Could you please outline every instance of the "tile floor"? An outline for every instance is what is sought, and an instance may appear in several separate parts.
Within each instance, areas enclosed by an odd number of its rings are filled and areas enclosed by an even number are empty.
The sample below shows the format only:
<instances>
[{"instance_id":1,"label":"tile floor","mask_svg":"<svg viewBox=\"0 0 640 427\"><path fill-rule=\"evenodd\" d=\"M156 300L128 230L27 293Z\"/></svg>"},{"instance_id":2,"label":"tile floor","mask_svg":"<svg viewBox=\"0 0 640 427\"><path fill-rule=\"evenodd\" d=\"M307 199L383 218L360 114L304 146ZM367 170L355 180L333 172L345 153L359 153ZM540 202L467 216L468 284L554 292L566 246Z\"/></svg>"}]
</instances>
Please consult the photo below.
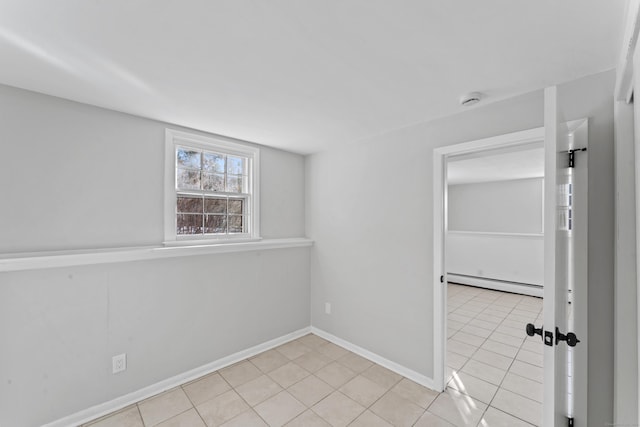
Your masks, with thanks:
<instances>
[{"instance_id":1,"label":"tile floor","mask_svg":"<svg viewBox=\"0 0 640 427\"><path fill-rule=\"evenodd\" d=\"M526 323L542 324L542 299L538 298L453 284L448 284L448 328L447 361L449 372L452 378L448 385L449 389L456 390L472 398L477 402L479 411L486 409L478 426L518 426L541 425L543 384L543 346L540 337L526 337L525 328Z\"/></svg>"},{"instance_id":2,"label":"tile floor","mask_svg":"<svg viewBox=\"0 0 640 427\"><path fill-rule=\"evenodd\" d=\"M448 361L453 377L446 392L438 394L319 337L311 334L143 401L87 424L93 427L137 427L284 426L452 426L530 426L525 420L539 425L541 393L541 356L535 342L524 339L524 325L540 314L541 299L453 285L449 286L449 336Z\"/></svg>"}]
</instances>

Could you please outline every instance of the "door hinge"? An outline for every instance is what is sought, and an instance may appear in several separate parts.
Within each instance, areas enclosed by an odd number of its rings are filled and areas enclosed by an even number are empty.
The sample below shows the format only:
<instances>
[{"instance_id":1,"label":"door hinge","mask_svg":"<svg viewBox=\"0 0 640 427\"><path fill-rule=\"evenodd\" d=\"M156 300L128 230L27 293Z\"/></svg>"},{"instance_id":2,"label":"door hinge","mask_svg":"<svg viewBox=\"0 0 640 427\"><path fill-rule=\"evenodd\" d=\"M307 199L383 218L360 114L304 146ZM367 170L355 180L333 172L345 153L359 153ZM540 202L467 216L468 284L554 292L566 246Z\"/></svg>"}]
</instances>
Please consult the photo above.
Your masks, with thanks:
<instances>
[{"instance_id":1,"label":"door hinge","mask_svg":"<svg viewBox=\"0 0 640 427\"><path fill-rule=\"evenodd\" d=\"M570 427L574 427L574 418L572 417L568 417L568 426Z\"/></svg>"},{"instance_id":2,"label":"door hinge","mask_svg":"<svg viewBox=\"0 0 640 427\"><path fill-rule=\"evenodd\" d=\"M586 151L587 151L587 148L579 148L581 149L576 149L568 150L568 167L570 168L574 168L575 166L575 152Z\"/></svg>"}]
</instances>

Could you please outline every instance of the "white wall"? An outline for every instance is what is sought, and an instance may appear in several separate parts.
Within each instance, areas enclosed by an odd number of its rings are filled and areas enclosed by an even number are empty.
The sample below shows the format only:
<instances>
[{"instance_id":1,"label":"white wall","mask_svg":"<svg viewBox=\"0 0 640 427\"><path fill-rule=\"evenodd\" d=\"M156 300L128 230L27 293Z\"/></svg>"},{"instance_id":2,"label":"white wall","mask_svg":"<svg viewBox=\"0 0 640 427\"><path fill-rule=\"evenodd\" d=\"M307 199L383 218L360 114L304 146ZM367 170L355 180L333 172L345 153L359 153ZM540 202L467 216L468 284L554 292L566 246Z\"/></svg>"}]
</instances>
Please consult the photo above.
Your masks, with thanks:
<instances>
[{"instance_id":1,"label":"white wall","mask_svg":"<svg viewBox=\"0 0 640 427\"><path fill-rule=\"evenodd\" d=\"M0 157L0 181L3 209L0 225L0 253L66 249L154 245L163 241L164 132L166 127L187 130L179 127L0 85L0 121L3 153ZM304 236L304 208L300 201L304 198L304 161L302 156L265 147L261 147L261 231L264 238Z\"/></svg>"},{"instance_id":2,"label":"white wall","mask_svg":"<svg viewBox=\"0 0 640 427\"><path fill-rule=\"evenodd\" d=\"M531 235L527 236L504 234L449 232L446 237L447 241L447 273L496 280L521 284L543 286L544 264L544 239L542 235ZM456 278L455 283L469 284L461 278Z\"/></svg>"},{"instance_id":3,"label":"white wall","mask_svg":"<svg viewBox=\"0 0 640 427\"><path fill-rule=\"evenodd\" d=\"M0 273L0 427L40 425L125 394L309 325L309 256L308 247L259 251L5 273ZM0 253L121 246L158 245L163 240L163 216L164 132L166 124L0 85L0 193L2 197ZM304 236L304 157L268 148L261 148L261 229L265 238ZM111 375L111 356L124 352L129 356L127 372Z\"/></svg>"},{"instance_id":4,"label":"white wall","mask_svg":"<svg viewBox=\"0 0 640 427\"><path fill-rule=\"evenodd\" d=\"M450 185L448 187L448 229L457 231L540 234L543 230L542 226L543 210L542 202L543 192L543 178L524 179Z\"/></svg>"},{"instance_id":5,"label":"white wall","mask_svg":"<svg viewBox=\"0 0 640 427\"><path fill-rule=\"evenodd\" d=\"M491 104L451 117L394 131L353 145L348 145L307 157L306 206L307 234L315 242L311 252L311 307L312 325L430 377L433 373L432 273L432 154L435 147L473 140L543 126L543 93L538 91L508 100ZM613 365L613 100L614 72L606 72L561 85L559 89L561 104L566 120L589 117L589 294L589 420L595 426L612 421ZM389 170L389 159L401 156L403 167ZM333 303L331 316L324 313L324 302Z\"/></svg>"},{"instance_id":6,"label":"white wall","mask_svg":"<svg viewBox=\"0 0 640 427\"><path fill-rule=\"evenodd\" d=\"M635 158L633 120L633 105L622 102L615 102L616 125L615 132L615 207L616 211L615 250L615 331L614 341L615 345L614 353L615 357L614 405L615 415L614 422L621 425L629 425L638 424L638 338L637 315L636 262Z\"/></svg>"},{"instance_id":7,"label":"white wall","mask_svg":"<svg viewBox=\"0 0 640 427\"><path fill-rule=\"evenodd\" d=\"M543 178L524 179L450 185L448 187L448 213L447 254L447 273L517 283L542 286L544 271L544 240L542 235L543 189ZM456 282L466 284L463 279L457 277Z\"/></svg>"}]
</instances>

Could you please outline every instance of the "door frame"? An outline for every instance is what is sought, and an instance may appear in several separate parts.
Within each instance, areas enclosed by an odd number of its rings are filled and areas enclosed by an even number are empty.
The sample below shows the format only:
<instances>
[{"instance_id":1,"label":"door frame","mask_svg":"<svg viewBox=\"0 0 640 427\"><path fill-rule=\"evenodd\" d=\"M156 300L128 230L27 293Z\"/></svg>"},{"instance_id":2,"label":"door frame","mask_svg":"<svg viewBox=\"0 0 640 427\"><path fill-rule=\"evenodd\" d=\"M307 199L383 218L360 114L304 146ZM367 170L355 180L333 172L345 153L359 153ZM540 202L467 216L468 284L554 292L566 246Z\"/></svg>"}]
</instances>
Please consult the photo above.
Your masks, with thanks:
<instances>
[{"instance_id":1,"label":"door frame","mask_svg":"<svg viewBox=\"0 0 640 427\"><path fill-rule=\"evenodd\" d=\"M447 323L446 309L447 305L447 287L446 256L446 232L448 228L447 219L447 161L449 156L474 153L487 150L511 147L544 141L545 134L544 127L540 127L523 131L436 148L433 152L433 193L434 197L433 226L434 245L433 250L433 275L434 291L433 295L434 347L433 358L434 362L433 373L434 387L439 391L443 391L446 387L445 379L446 375L446 357Z\"/></svg>"},{"instance_id":2,"label":"door frame","mask_svg":"<svg viewBox=\"0 0 640 427\"><path fill-rule=\"evenodd\" d=\"M447 165L448 157L455 155L475 153L487 150L525 145L545 140L545 127L531 129L492 137L436 148L433 152L433 263L433 319L434 323L433 384L438 391L443 391L446 387L447 300L446 241L447 223ZM574 416L578 419L586 419L587 385L586 370L587 355L585 350L584 355L574 367L574 375L581 379L575 387L574 402ZM575 303L576 317L586 319L587 295L582 295ZM566 122L568 129L573 131L588 123L588 118ZM580 242L584 247L580 250L583 257L586 252L587 232L586 224L582 224ZM587 336L586 325L582 325L580 336L585 346ZM586 218L586 202L580 207ZM575 279L587 280L586 272ZM579 178L587 185L586 174ZM583 269L587 265L582 265L578 268Z\"/></svg>"}]
</instances>

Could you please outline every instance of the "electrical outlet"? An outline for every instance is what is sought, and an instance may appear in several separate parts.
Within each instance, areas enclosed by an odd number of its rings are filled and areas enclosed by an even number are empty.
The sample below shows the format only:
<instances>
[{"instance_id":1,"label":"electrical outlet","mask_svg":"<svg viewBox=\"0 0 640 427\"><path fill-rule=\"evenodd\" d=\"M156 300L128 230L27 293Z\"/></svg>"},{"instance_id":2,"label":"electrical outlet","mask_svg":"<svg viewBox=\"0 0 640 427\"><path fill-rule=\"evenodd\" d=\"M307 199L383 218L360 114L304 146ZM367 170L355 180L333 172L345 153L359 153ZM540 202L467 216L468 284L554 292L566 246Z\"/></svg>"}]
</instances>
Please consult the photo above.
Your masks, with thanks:
<instances>
[{"instance_id":1,"label":"electrical outlet","mask_svg":"<svg viewBox=\"0 0 640 427\"><path fill-rule=\"evenodd\" d=\"M325 305L325 313L327 314L331 314L331 304L328 302L326 302Z\"/></svg>"},{"instance_id":2,"label":"electrical outlet","mask_svg":"<svg viewBox=\"0 0 640 427\"><path fill-rule=\"evenodd\" d=\"M112 373L115 374L126 370L127 368L126 353L123 353L112 357Z\"/></svg>"}]
</instances>

